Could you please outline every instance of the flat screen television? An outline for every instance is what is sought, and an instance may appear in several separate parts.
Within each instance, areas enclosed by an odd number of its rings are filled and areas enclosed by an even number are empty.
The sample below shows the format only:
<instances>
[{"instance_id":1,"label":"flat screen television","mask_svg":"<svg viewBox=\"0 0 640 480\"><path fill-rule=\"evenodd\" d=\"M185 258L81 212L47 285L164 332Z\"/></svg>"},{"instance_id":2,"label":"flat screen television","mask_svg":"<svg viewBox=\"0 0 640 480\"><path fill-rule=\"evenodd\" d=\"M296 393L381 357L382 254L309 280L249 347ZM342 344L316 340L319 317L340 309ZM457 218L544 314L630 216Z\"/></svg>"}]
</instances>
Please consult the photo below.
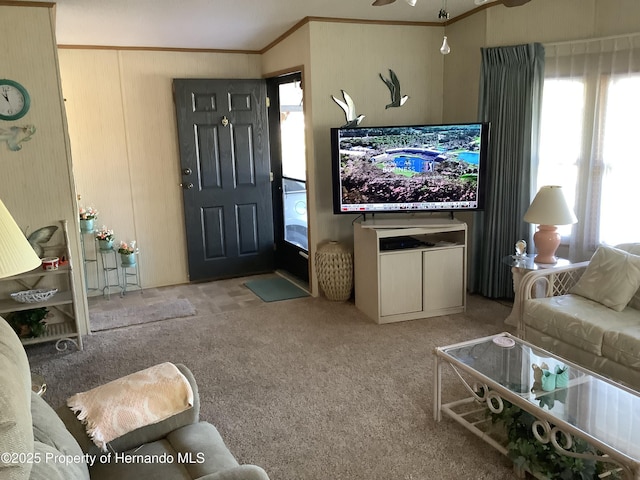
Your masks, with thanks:
<instances>
[{"instance_id":1,"label":"flat screen television","mask_svg":"<svg viewBox=\"0 0 640 480\"><path fill-rule=\"evenodd\" d=\"M331 128L333 192L334 213L441 212L447 212L483 209L486 183L486 172L490 125L486 123L462 123L456 124L338 128Z\"/></svg>"}]
</instances>

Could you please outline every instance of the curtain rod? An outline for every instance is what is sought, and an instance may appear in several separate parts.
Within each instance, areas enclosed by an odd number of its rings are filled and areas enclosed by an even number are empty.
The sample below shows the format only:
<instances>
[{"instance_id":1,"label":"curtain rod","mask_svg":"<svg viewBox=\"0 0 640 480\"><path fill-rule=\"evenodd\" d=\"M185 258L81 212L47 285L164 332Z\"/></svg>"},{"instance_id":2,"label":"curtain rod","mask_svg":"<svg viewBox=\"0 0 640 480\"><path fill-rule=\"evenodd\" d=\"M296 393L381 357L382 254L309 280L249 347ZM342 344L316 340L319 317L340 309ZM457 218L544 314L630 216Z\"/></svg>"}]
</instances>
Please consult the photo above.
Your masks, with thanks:
<instances>
[{"instance_id":1,"label":"curtain rod","mask_svg":"<svg viewBox=\"0 0 640 480\"><path fill-rule=\"evenodd\" d=\"M565 45L585 43L601 41L617 40L618 39L632 38L640 35L640 31L639 33L634 33L619 35L593 38L572 40L557 42L542 43L544 47L552 47Z\"/></svg>"}]
</instances>

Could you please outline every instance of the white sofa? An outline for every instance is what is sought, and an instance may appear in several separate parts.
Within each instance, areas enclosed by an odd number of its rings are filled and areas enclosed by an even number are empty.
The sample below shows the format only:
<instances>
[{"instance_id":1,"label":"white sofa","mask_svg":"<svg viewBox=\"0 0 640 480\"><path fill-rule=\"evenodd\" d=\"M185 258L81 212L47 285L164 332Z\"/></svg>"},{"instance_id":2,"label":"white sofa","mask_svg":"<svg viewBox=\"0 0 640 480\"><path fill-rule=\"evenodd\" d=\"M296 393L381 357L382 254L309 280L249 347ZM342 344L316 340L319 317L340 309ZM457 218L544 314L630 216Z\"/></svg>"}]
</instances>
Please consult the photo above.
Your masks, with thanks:
<instances>
[{"instance_id":1,"label":"white sofa","mask_svg":"<svg viewBox=\"0 0 640 480\"><path fill-rule=\"evenodd\" d=\"M635 389L640 391L640 275L640 244L623 244L616 247L600 247L590 261L568 266L530 272L524 276L517 293L520 304L518 332L520 337L560 356Z\"/></svg>"}]
</instances>

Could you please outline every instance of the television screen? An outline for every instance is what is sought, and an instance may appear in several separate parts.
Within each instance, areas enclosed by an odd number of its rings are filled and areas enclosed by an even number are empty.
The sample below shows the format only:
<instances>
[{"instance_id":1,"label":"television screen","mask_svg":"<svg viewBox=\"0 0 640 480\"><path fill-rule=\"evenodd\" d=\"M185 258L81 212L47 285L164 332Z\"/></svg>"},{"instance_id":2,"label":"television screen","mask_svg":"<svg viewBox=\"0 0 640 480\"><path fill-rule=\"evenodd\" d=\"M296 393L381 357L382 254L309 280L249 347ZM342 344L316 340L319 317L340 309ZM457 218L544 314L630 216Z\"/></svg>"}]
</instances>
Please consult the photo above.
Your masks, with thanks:
<instances>
[{"instance_id":1,"label":"television screen","mask_svg":"<svg viewBox=\"0 0 640 480\"><path fill-rule=\"evenodd\" d=\"M334 213L430 212L437 211L476 210L483 208L489 129L489 123L466 123L459 124L340 128L331 128L334 208Z\"/></svg>"}]
</instances>

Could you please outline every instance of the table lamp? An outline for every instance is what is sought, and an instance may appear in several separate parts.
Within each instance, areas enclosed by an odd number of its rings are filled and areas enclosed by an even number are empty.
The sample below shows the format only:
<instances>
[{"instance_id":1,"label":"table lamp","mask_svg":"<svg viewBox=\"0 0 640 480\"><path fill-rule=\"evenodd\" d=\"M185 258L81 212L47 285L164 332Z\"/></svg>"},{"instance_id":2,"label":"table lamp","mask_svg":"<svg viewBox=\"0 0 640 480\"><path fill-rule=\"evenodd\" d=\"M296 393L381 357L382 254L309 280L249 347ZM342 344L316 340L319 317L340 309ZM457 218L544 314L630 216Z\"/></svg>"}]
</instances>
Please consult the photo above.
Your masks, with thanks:
<instances>
[{"instance_id":1,"label":"table lamp","mask_svg":"<svg viewBox=\"0 0 640 480\"><path fill-rule=\"evenodd\" d=\"M0 201L0 278L7 277L32 270L41 265L41 260L37 255L1 200Z\"/></svg>"},{"instance_id":2,"label":"table lamp","mask_svg":"<svg viewBox=\"0 0 640 480\"><path fill-rule=\"evenodd\" d=\"M538 229L533 238L537 254L533 261L540 264L555 264L557 261L555 253L560 243L561 238L557 231L556 225L565 225L577 223L577 219L574 213L567 203L561 186L543 186L536 195L524 216L524 221L533 224L538 224Z\"/></svg>"}]
</instances>

